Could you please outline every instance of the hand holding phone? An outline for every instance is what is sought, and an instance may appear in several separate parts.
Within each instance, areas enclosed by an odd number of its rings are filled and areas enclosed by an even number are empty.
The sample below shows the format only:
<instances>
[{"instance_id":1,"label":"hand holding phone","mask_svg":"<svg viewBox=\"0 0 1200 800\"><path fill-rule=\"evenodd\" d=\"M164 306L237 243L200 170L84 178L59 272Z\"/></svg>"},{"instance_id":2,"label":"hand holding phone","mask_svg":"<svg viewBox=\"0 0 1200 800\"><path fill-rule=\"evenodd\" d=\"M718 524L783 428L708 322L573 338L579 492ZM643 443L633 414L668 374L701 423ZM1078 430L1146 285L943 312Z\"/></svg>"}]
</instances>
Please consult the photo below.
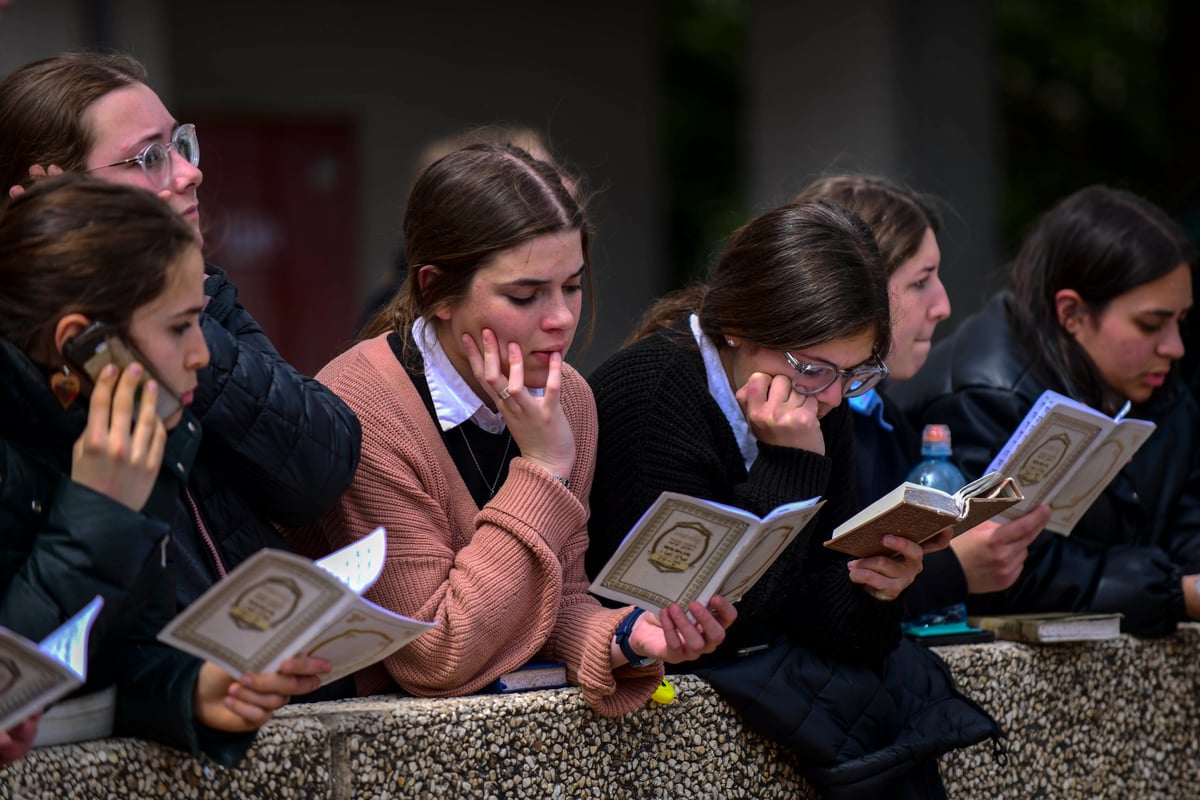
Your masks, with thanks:
<instances>
[{"instance_id":1,"label":"hand holding phone","mask_svg":"<svg viewBox=\"0 0 1200 800\"><path fill-rule=\"evenodd\" d=\"M158 394L156 404L156 413L161 420L167 420L181 408L181 400L153 371L151 367L136 349L121 337L115 326L102 322L95 322L65 344L62 355L76 370L84 374L94 386L102 369L109 363L115 364L122 372L131 364L136 362L142 365L146 378L152 378L158 383ZM135 400L134 415L136 419L140 401L141 387Z\"/></svg>"},{"instance_id":2,"label":"hand holding phone","mask_svg":"<svg viewBox=\"0 0 1200 800\"><path fill-rule=\"evenodd\" d=\"M94 325L67 344L62 354L93 381L88 406L88 424L74 445L71 461L71 479L136 511L140 511L154 490L167 442L167 428L156 414L159 399L163 392L160 380L146 385L147 374L142 363L130 359L126 367L119 369L115 361L123 356L108 344L101 348L100 342L119 341L119 337L106 338L106 331L98 329L85 338ZM138 397L143 397L149 402L138 404ZM90 359L85 359L83 353L91 353Z\"/></svg>"}]
</instances>

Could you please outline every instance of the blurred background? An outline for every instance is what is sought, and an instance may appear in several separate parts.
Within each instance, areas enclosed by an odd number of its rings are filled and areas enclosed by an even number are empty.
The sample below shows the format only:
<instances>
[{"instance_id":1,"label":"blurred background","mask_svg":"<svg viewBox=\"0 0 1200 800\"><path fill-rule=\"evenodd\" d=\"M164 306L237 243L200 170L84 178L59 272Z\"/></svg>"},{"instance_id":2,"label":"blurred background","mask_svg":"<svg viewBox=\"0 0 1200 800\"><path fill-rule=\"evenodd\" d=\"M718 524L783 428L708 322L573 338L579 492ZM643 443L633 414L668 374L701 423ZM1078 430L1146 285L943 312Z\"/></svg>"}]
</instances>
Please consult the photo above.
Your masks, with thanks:
<instances>
[{"instance_id":1,"label":"blurred background","mask_svg":"<svg viewBox=\"0 0 1200 800\"><path fill-rule=\"evenodd\" d=\"M849 0L610 0L605 3L455 0L435 4L381 0L200 0L1 0L0 74L36 58L81 48L123 49L145 62L154 88L179 120L195 122L200 133L208 257L231 273L247 305L286 357L310 375L354 339L368 300L393 276L405 196L420 152L434 140L487 124L524 125L545 135L553 152L592 191L598 319L591 347L571 359L585 372L617 348L652 298L700 277L731 231L750 216L786 200L817 175L843 171L879 173L942 199L943 276L956 311L942 335L1004 283L1004 266L1031 220L1057 199L1097 180L1141 193L1179 217L1193 233L1200 227L1200 113L1191 90L1197 71L1190 40L1200 21L1200 5L1189 0Z\"/></svg>"}]
</instances>

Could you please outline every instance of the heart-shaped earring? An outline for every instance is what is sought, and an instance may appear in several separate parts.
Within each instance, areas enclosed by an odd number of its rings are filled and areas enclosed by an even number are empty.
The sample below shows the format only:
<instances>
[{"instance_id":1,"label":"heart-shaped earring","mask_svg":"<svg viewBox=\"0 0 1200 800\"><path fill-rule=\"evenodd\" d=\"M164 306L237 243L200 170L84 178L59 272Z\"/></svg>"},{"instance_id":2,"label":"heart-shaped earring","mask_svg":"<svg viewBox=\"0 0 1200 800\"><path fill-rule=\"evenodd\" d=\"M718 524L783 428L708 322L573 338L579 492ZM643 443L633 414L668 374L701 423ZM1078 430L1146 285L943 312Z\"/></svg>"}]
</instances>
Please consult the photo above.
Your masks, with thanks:
<instances>
[{"instance_id":1,"label":"heart-shaped earring","mask_svg":"<svg viewBox=\"0 0 1200 800\"><path fill-rule=\"evenodd\" d=\"M80 391L80 380L69 371L68 367L64 364L61 372L54 373L50 379L50 388L64 410L68 409L79 395Z\"/></svg>"}]
</instances>

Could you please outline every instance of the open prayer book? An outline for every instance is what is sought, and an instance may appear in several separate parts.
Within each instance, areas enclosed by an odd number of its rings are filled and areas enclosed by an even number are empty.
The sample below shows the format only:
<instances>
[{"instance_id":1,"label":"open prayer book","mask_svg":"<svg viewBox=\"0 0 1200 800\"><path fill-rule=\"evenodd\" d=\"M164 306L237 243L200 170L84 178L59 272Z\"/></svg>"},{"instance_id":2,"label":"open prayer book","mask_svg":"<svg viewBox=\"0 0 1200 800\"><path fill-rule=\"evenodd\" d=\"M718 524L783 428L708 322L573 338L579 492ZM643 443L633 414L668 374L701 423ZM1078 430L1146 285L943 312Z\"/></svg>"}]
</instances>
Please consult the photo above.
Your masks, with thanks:
<instances>
[{"instance_id":1,"label":"open prayer book","mask_svg":"<svg viewBox=\"0 0 1200 800\"><path fill-rule=\"evenodd\" d=\"M103 597L97 596L80 611L39 643L35 643L7 629L0 627L0 730L7 730L82 685L86 681L88 640L92 625L104 603Z\"/></svg>"},{"instance_id":2,"label":"open prayer book","mask_svg":"<svg viewBox=\"0 0 1200 800\"><path fill-rule=\"evenodd\" d=\"M1155 423L1126 417L1131 405L1127 402L1114 418L1056 392L1047 390L1040 397L989 466L989 470L999 470L1017 477L1025 492L1025 501L1005 511L1005 516L1014 518L1045 502L1053 512L1046 528L1066 536L1099 495L1155 430Z\"/></svg>"},{"instance_id":3,"label":"open prayer book","mask_svg":"<svg viewBox=\"0 0 1200 800\"><path fill-rule=\"evenodd\" d=\"M644 513L590 586L591 593L656 612L675 601L685 610L694 599L704 603L715 593L734 603L747 592L825 503L818 498L781 505L762 518L742 509L678 493L664 492Z\"/></svg>"},{"instance_id":4,"label":"open prayer book","mask_svg":"<svg viewBox=\"0 0 1200 800\"><path fill-rule=\"evenodd\" d=\"M989 519L1022 499L1022 492L1014 480L998 472L991 472L965 485L953 494L931 487L909 482L903 483L837 527L823 546L861 558L893 553L881 544L883 536L893 534L921 543L950 526L957 535Z\"/></svg>"},{"instance_id":5,"label":"open prayer book","mask_svg":"<svg viewBox=\"0 0 1200 800\"><path fill-rule=\"evenodd\" d=\"M373 604L359 595L376 581L382 570L386 548L386 533L381 527L369 535L315 562L293 553L270 549L259 551L204 594L164 628L158 638L169 645L219 665L231 675L275 672L284 660L300 653L328 660L334 666L331 673L321 677L323 685L382 660L435 625L409 618Z\"/></svg>"}]
</instances>

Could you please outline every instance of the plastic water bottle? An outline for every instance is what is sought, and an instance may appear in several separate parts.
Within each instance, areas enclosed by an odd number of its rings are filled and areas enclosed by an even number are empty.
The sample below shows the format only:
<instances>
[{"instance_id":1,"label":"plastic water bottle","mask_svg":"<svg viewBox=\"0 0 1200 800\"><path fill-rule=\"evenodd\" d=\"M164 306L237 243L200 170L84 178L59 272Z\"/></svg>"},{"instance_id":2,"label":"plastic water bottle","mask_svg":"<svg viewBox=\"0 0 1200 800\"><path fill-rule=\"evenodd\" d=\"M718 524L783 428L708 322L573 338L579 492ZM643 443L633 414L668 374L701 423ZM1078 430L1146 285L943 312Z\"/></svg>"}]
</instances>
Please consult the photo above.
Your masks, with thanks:
<instances>
[{"instance_id":1,"label":"plastic water bottle","mask_svg":"<svg viewBox=\"0 0 1200 800\"><path fill-rule=\"evenodd\" d=\"M907 481L937 489L953 494L967 482L961 471L950 461L952 450L949 426L942 424L925 425L923 432L921 453L923 460L912 469L906 478Z\"/></svg>"},{"instance_id":2,"label":"plastic water bottle","mask_svg":"<svg viewBox=\"0 0 1200 800\"><path fill-rule=\"evenodd\" d=\"M950 460L952 449L950 428L943 424L925 425L922 435L921 461L908 474L906 481L941 490L953 494L967 482L964 475ZM966 622L967 612L966 605L961 603L925 613L905 623L907 628L925 628L944 625L960 625Z\"/></svg>"}]
</instances>

